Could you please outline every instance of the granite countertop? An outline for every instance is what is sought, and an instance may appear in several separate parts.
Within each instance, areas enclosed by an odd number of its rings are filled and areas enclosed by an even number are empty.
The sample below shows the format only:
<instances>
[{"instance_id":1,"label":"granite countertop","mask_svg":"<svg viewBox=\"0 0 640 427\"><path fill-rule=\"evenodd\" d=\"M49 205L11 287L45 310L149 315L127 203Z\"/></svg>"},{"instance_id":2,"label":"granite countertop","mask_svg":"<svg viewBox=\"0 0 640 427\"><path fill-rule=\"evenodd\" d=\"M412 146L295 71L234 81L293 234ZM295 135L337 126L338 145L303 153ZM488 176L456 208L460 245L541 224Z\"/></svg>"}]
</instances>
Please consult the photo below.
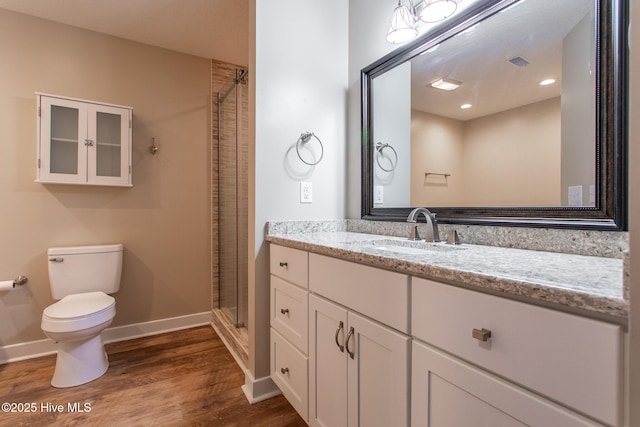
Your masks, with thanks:
<instances>
[{"instance_id":1,"label":"granite countertop","mask_svg":"<svg viewBox=\"0 0 640 427\"><path fill-rule=\"evenodd\" d=\"M628 314L628 302L623 297L623 259L466 244L458 245L448 245L444 243L431 244L423 242L411 242L404 238L342 231L282 233L267 233L266 240L272 243L421 277L459 285L470 288L606 320L625 325ZM423 252L413 254L404 252L415 252L411 248L426 248Z\"/></svg>"}]
</instances>

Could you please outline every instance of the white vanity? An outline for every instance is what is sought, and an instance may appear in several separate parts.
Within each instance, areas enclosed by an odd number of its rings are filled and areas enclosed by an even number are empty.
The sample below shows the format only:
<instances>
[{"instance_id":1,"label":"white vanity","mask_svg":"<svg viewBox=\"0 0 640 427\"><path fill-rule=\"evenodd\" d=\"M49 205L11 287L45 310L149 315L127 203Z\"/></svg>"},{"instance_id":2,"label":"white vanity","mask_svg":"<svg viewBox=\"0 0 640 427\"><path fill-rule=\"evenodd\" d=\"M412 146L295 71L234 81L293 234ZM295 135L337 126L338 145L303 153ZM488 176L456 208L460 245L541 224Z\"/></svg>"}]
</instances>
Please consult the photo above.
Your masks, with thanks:
<instances>
[{"instance_id":1,"label":"white vanity","mask_svg":"<svg viewBox=\"0 0 640 427\"><path fill-rule=\"evenodd\" d=\"M624 425L624 351L626 303L622 298L622 260L468 245L428 249L425 255L414 248L401 250L404 239L345 232L269 234L266 239L271 242L271 377L307 423L316 426L520 426L559 426ZM620 298L599 288L594 295L552 283L545 275L562 266L567 261L580 287L589 285L588 281L614 282L619 273ZM531 284L520 279L518 270L531 271ZM485 270L471 259L481 259L483 251L488 263ZM491 265L502 251L508 251L501 265ZM549 262L546 256L555 258L557 263L541 271ZM601 274L597 278L588 270L589 266ZM513 270L513 275L490 273Z\"/></svg>"}]
</instances>

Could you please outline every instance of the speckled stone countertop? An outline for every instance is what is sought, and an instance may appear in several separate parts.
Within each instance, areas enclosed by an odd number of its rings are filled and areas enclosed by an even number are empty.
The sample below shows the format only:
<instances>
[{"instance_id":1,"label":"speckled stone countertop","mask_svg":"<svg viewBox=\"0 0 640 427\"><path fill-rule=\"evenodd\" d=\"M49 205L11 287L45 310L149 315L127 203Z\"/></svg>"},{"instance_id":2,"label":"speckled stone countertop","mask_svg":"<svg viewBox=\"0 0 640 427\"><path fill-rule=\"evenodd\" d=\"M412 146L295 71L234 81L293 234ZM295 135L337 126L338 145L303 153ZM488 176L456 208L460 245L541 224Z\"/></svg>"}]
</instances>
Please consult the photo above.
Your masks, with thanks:
<instances>
[{"instance_id":1,"label":"speckled stone countertop","mask_svg":"<svg viewBox=\"0 0 640 427\"><path fill-rule=\"evenodd\" d=\"M411 242L401 237L340 231L286 232L279 230L269 230L265 239L272 243L408 274L487 292L618 323L625 324L628 314L628 303L623 297L623 260L618 258L601 257L469 244L449 245L442 243ZM411 253L413 249L423 249L422 253Z\"/></svg>"}]
</instances>

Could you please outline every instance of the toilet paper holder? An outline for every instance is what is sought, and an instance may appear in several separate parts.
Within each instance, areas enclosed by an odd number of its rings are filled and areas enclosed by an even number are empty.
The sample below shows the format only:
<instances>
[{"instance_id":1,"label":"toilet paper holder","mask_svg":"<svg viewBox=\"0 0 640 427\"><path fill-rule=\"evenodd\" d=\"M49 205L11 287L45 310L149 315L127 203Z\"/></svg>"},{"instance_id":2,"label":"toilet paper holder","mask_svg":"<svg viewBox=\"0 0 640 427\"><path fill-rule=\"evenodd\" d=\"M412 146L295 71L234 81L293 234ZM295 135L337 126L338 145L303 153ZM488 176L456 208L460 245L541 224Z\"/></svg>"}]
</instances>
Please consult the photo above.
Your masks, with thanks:
<instances>
[{"instance_id":1,"label":"toilet paper holder","mask_svg":"<svg viewBox=\"0 0 640 427\"><path fill-rule=\"evenodd\" d=\"M14 284L17 285L22 285L28 282L28 277L26 276L20 275L14 279Z\"/></svg>"},{"instance_id":2,"label":"toilet paper holder","mask_svg":"<svg viewBox=\"0 0 640 427\"><path fill-rule=\"evenodd\" d=\"M28 280L27 276L25 276L21 275L10 281L7 282L12 283L14 288L17 285L22 285L28 282Z\"/></svg>"}]
</instances>

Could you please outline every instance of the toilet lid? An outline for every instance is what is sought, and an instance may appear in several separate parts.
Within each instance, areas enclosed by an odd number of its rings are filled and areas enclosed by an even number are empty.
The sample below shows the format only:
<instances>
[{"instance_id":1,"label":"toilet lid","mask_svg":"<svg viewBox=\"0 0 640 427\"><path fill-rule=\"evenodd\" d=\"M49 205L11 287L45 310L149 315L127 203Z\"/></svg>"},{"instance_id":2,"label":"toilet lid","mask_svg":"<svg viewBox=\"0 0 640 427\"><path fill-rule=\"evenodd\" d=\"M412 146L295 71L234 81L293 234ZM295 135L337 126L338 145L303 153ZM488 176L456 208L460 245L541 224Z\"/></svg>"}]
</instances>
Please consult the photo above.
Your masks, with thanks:
<instances>
[{"instance_id":1,"label":"toilet lid","mask_svg":"<svg viewBox=\"0 0 640 427\"><path fill-rule=\"evenodd\" d=\"M69 295L57 302L47 307L43 312L47 317L55 319L70 319L95 314L109 308L115 304L114 298L102 292L88 292L90 293L75 294Z\"/></svg>"}]
</instances>

